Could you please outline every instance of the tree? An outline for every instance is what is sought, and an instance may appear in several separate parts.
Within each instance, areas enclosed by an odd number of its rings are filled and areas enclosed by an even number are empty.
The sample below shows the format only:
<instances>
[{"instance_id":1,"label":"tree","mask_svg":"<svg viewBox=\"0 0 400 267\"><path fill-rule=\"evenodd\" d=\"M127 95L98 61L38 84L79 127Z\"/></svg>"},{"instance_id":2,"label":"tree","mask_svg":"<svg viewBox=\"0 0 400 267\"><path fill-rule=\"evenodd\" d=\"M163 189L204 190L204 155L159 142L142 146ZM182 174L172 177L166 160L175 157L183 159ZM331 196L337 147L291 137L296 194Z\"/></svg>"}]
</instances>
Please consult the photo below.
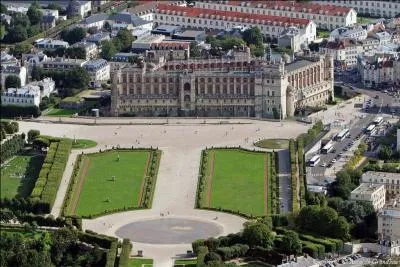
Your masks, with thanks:
<instances>
[{"instance_id":1,"label":"tree","mask_svg":"<svg viewBox=\"0 0 400 267\"><path fill-rule=\"evenodd\" d=\"M87 32L85 28L80 27L76 27L72 29L71 30L65 29L61 32L61 37L65 42L66 40L69 44L73 44L80 41L85 37Z\"/></svg>"},{"instance_id":2,"label":"tree","mask_svg":"<svg viewBox=\"0 0 400 267\"><path fill-rule=\"evenodd\" d=\"M6 25L0 24L0 40L3 40L4 37L7 33L5 26Z\"/></svg>"},{"instance_id":3,"label":"tree","mask_svg":"<svg viewBox=\"0 0 400 267\"><path fill-rule=\"evenodd\" d=\"M219 263L221 262L221 258L217 253L213 252L210 252L206 254L204 258L204 262L205 264L209 264L211 262L215 263Z\"/></svg>"},{"instance_id":4,"label":"tree","mask_svg":"<svg viewBox=\"0 0 400 267\"><path fill-rule=\"evenodd\" d=\"M65 52L65 56L69 57L70 58L86 59L86 50L82 47L69 47Z\"/></svg>"},{"instance_id":5,"label":"tree","mask_svg":"<svg viewBox=\"0 0 400 267\"><path fill-rule=\"evenodd\" d=\"M201 56L201 50L198 44L196 43L198 42L193 41L191 42L190 43L190 57L195 58L197 58Z\"/></svg>"},{"instance_id":6,"label":"tree","mask_svg":"<svg viewBox=\"0 0 400 267\"><path fill-rule=\"evenodd\" d=\"M21 42L27 39L28 38L27 29L22 25L19 24L14 27L10 29L6 37L7 42L14 43Z\"/></svg>"},{"instance_id":7,"label":"tree","mask_svg":"<svg viewBox=\"0 0 400 267\"><path fill-rule=\"evenodd\" d=\"M69 82L68 80L69 87L74 88L80 89L84 88L89 84L90 78L89 74L88 74L87 70L81 67L74 67L69 73Z\"/></svg>"},{"instance_id":8,"label":"tree","mask_svg":"<svg viewBox=\"0 0 400 267\"><path fill-rule=\"evenodd\" d=\"M32 146L36 149L40 151L41 151L45 148L49 147L50 145L50 141L46 138L42 137L38 136L40 137L36 137L32 142ZM29 140L29 137L28 138Z\"/></svg>"},{"instance_id":9,"label":"tree","mask_svg":"<svg viewBox=\"0 0 400 267\"><path fill-rule=\"evenodd\" d=\"M44 96L41 100L40 104L39 105L40 110L42 111L48 108L50 103L50 101L48 97L46 96Z\"/></svg>"},{"instance_id":10,"label":"tree","mask_svg":"<svg viewBox=\"0 0 400 267\"><path fill-rule=\"evenodd\" d=\"M14 46L11 50L12 54L17 57L21 57L23 53L26 53L30 51L33 47L30 43L26 42L22 42L14 45Z\"/></svg>"},{"instance_id":11,"label":"tree","mask_svg":"<svg viewBox=\"0 0 400 267\"><path fill-rule=\"evenodd\" d=\"M39 135L40 137L40 132L41 131L32 129L28 131L28 136L27 134L28 138L28 143L32 143L34 139L35 140Z\"/></svg>"},{"instance_id":12,"label":"tree","mask_svg":"<svg viewBox=\"0 0 400 267\"><path fill-rule=\"evenodd\" d=\"M121 47L120 51L125 52L127 52L131 51L132 43L134 40L134 36L133 38L132 32L126 29L121 29L117 34L116 39L118 39L121 43Z\"/></svg>"},{"instance_id":13,"label":"tree","mask_svg":"<svg viewBox=\"0 0 400 267\"><path fill-rule=\"evenodd\" d=\"M263 44L263 36L260 29L256 26L245 30L243 33L243 40L249 45L254 44L252 45L259 46Z\"/></svg>"},{"instance_id":14,"label":"tree","mask_svg":"<svg viewBox=\"0 0 400 267\"><path fill-rule=\"evenodd\" d=\"M390 146L384 145L380 148L380 149L378 153L378 158L382 160L387 160L391 158L393 153L393 152Z\"/></svg>"},{"instance_id":15,"label":"tree","mask_svg":"<svg viewBox=\"0 0 400 267\"><path fill-rule=\"evenodd\" d=\"M285 233L282 239L281 248L282 252L289 255L292 254L297 254L301 253L302 247L302 245L299 237L297 233L291 230L286 232Z\"/></svg>"},{"instance_id":16,"label":"tree","mask_svg":"<svg viewBox=\"0 0 400 267\"><path fill-rule=\"evenodd\" d=\"M21 86L21 81L19 77L15 75L10 75L6 77L5 82L5 87L6 89L11 88L20 88Z\"/></svg>"},{"instance_id":17,"label":"tree","mask_svg":"<svg viewBox=\"0 0 400 267\"><path fill-rule=\"evenodd\" d=\"M266 225L262 223L256 222L257 223L248 224L246 225L242 236L244 241L251 247L261 246L262 247L267 249L271 249L273 244L273 236L271 230Z\"/></svg>"},{"instance_id":18,"label":"tree","mask_svg":"<svg viewBox=\"0 0 400 267\"><path fill-rule=\"evenodd\" d=\"M40 10L39 4L35 1L36 2L32 3L27 12L27 15L31 24L34 25L39 24L41 20L43 15L41 11Z\"/></svg>"},{"instance_id":19,"label":"tree","mask_svg":"<svg viewBox=\"0 0 400 267\"><path fill-rule=\"evenodd\" d=\"M341 239L346 240L348 240L350 237L350 227L348 223L345 218L341 216L332 221L329 228L330 228L330 236Z\"/></svg>"},{"instance_id":20,"label":"tree","mask_svg":"<svg viewBox=\"0 0 400 267\"><path fill-rule=\"evenodd\" d=\"M12 16L11 27L16 27L14 26L20 25L25 28L29 27L30 23L28 16L22 13L14 13Z\"/></svg>"},{"instance_id":21,"label":"tree","mask_svg":"<svg viewBox=\"0 0 400 267\"><path fill-rule=\"evenodd\" d=\"M3 14L7 14L7 8L4 4L0 3L0 13Z\"/></svg>"},{"instance_id":22,"label":"tree","mask_svg":"<svg viewBox=\"0 0 400 267\"><path fill-rule=\"evenodd\" d=\"M106 41L101 42L102 46L101 56L103 59L110 60L112 56L114 56L116 53L117 52L113 42L110 40L106 40Z\"/></svg>"},{"instance_id":23,"label":"tree","mask_svg":"<svg viewBox=\"0 0 400 267\"><path fill-rule=\"evenodd\" d=\"M264 44L258 45L250 44L250 48L251 54L255 57L263 57L265 53L265 49L263 45Z\"/></svg>"}]
</instances>

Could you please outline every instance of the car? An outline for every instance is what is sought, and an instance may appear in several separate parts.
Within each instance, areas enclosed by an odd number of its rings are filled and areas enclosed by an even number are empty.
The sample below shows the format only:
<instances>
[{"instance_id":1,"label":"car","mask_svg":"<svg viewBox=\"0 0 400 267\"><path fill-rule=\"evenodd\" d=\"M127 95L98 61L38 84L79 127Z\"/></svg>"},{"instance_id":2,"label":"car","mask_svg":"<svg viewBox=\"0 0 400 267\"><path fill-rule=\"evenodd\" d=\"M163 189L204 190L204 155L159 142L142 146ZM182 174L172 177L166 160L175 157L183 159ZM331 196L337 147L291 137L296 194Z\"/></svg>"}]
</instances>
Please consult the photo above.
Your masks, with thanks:
<instances>
[{"instance_id":1,"label":"car","mask_svg":"<svg viewBox=\"0 0 400 267\"><path fill-rule=\"evenodd\" d=\"M348 151L349 149L350 148L346 147L345 146L344 151Z\"/></svg>"},{"instance_id":2,"label":"car","mask_svg":"<svg viewBox=\"0 0 400 267\"><path fill-rule=\"evenodd\" d=\"M348 133L347 138L351 138L351 134L349 134Z\"/></svg>"},{"instance_id":3,"label":"car","mask_svg":"<svg viewBox=\"0 0 400 267\"><path fill-rule=\"evenodd\" d=\"M326 167L327 165L324 161L321 165L321 167Z\"/></svg>"},{"instance_id":4,"label":"car","mask_svg":"<svg viewBox=\"0 0 400 267\"><path fill-rule=\"evenodd\" d=\"M374 99L375 97L375 99L379 99L379 95L375 95Z\"/></svg>"},{"instance_id":5,"label":"car","mask_svg":"<svg viewBox=\"0 0 400 267\"><path fill-rule=\"evenodd\" d=\"M336 153L336 149L332 149L331 153Z\"/></svg>"},{"instance_id":6,"label":"car","mask_svg":"<svg viewBox=\"0 0 400 267\"><path fill-rule=\"evenodd\" d=\"M329 163L327 166L327 168L331 168L332 167L332 163Z\"/></svg>"},{"instance_id":7,"label":"car","mask_svg":"<svg viewBox=\"0 0 400 267\"><path fill-rule=\"evenodd\" d=\"M385 90L382 92L387 93L388 93L388 90Z\"/></svg>"},{"instance_id":8,"label":"car","mask_svg":"<svg viewBox=\"0 0 400 267\"><path fill-rule=\"evenodd\" d=\"M335 158L331 160L331 163L336 163L337 161Z\"/></svg>"},{"instance_id":9,"label":"car","mask_svg":"<svg viewBox=\"0 0 400 267\"><path fill-rule=\"evenodd\" d=\"M339 156L341 156L345 153L341 152L340 151Z\"/></svg>"}]
</instances>

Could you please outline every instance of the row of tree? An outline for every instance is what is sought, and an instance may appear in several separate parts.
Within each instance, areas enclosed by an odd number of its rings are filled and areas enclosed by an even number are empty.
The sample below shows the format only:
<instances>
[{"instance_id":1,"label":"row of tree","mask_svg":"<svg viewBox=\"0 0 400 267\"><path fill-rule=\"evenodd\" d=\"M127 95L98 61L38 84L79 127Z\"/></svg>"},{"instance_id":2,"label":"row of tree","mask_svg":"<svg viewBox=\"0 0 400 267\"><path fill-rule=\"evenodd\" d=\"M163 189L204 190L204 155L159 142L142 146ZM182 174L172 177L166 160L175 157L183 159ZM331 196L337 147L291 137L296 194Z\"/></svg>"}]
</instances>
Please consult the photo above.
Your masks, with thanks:
<instances>
[{"instance_id":1,"label":"row of tree","mask_svg":"<svg viewBox=\"0 0 400 267\"><path fill-rule=\"evenodd\" d=\"M54 50L45 50L44 53L49 57L63 57L81 59L86 59L86 50L82 47L70 47L66 48L64 47L60 47Z\"/></svg>"},{"instance_id":2,"label":"row of tree","mask_svg":"<svg viewBox=\"0 0 400 267\"><path fill-rule=\"evenodd\" d=\"M5 162L8 159L23 149L23 148L25 144L25 135L19 134L21 135L15 135L11 138L2 143L0 147L1 149L1 163Z\"/></svg>"}]
</instances>

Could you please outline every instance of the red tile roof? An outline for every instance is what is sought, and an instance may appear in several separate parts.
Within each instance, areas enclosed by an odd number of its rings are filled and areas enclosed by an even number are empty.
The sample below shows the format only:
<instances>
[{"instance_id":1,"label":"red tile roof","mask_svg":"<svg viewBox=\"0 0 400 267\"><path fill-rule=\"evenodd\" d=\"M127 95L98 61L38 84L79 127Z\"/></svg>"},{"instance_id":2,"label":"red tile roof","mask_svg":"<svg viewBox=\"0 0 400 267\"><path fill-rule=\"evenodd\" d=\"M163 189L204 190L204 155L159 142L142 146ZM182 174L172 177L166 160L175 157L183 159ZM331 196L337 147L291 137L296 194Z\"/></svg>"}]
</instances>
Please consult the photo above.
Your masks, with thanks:
<instances>
[{"instance_id":1,"label":"red tile roof","mask_svg":"<svg viewBox=\"0 0 400 267\"><path fill-rule=\"evenodd\" d=\"M299 18L294 18L275 16L245 13L241 12L227 11L191 7L173 6L165 4L157 4L157 13L161 13L161 11L170 11L181 12L181 16L193 18L198 18L201 14L205 19L205 15L208 15L210 19L212 15L217 16L219 15L221 20L224 15L226 20L228 17L235 18L249 19L249 24L252 18L254 21L259 20L261 24L263 20L265 24L272 24L276 22L291 25L308 25L312 20Z\"/></svg>"},{"instance_id":2,"label":"red tile roof","mask_svg":"<svg viewBox=\"0 0 400 267\"><path fill-rule=\"evenodd\" d=\"M293 1L227 1L226 5L239 6L243 3L249 4L248 8L249 7L257 8L259 4L261 8L267 9L282 10L286 10L286 8L290 8L288 10L294 9L294 11L315 14L320 14L320 10L324 12L321 14L332 15L336 15L340 13L347 14L351 9L351 8L333 5L327 4L308 3ZM209 1L210 5L214 1ZM224 5L224 2L219 3Z\"/></svg>"}]
</instances>

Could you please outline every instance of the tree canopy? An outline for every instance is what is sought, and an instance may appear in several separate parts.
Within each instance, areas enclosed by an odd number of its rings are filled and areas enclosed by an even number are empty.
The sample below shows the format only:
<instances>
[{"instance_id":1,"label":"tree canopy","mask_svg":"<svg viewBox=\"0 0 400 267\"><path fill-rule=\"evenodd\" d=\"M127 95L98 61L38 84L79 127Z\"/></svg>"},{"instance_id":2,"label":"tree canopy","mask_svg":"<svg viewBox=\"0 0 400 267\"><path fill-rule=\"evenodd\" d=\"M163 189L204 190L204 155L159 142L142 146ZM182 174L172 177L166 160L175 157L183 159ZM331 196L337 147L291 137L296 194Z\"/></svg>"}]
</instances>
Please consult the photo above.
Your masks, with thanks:
<instances>
[{"instance_id":1,"label":"tree canopy","mask_svg":"<svg viewBox=\"0 0 400 267\"><path fill-rule=\"evenodd\" d=\"M134 40L134 36L133 38L132 32L127 29L121 29L117 34L116 39L118 39L120 43L121 47L117 50L119 50L123 52L130 52L132 47L132 43Z\"/></svg>"},{"instance_id":2,"label":"tree canopy","mask_svg":"<svg viewBox=\"0 0 400 267\"><path fill-rule=\"evenodd\" d=\"M20 88L21 86L21 81L19 77L15 75L10 75L6 77L5 82L5 87L6 89L11 88Z\"/></svg>"},{"instance_id":3,"label":"tree canopy","mask_svg":"<svg viewBox=\"0 0 400 267\"><path fill-rule=\"evenodd\" d=\"M69 30L68 29L64 29L61 33L61 37L65 42L66 40L69 44L73 44L82 40L86 35L87 31L85 28L80 27L76 27Z\"/></svg>"},{"instance_id":4,"label":"tree canopy","mask_svg":"<svg viewBox=\"0 0 400 267\"><path fill-rule=\"evenodd\" d=\"M40 7L38 3L35 0L30 6L27 12L27 15L31 24L33 25L38 24L40 23L43 15L41 11L40 12Z\"/></svg>"},{"instance_id":5,"label":"tree canopy","mask_svg":"<svg viewBox=\"0 0 400 267\"><path fill-rule=\"evenodd\" d=\"M103 59L110 60L112 56L114 56L115 55L117 51L114 45L113 41L109 40L104 40L106 41L102 41L102 47L101 56Z\"/></svg>"},{"instance_id":6,"label":"tree canopy","mask_svg":"<svg viewBox=\"0 0 400 267\"><path fill-rule=\"evenodd\" d=\"M267 225L260 222L254 222L256 223L251 223L246 225L243 231L243 236L242 234L243 239L250 247L254 247L259 246L268 249L272 249L274 237L271 230Z\"/></svg>"},{"instance_id":7,"label":"tree canopy","mask_svg":"<svg viewBox=\"0 0 400 267\"><path fill-rule=\"evenodd\" d=\"M299 237L297 233L293 231L289 230L291 231L286 231L282 239L281 248L282 252L283 252L288 255L293 254L297 254L301 253L302 245Z\"/></svg>"}]
</instances>

